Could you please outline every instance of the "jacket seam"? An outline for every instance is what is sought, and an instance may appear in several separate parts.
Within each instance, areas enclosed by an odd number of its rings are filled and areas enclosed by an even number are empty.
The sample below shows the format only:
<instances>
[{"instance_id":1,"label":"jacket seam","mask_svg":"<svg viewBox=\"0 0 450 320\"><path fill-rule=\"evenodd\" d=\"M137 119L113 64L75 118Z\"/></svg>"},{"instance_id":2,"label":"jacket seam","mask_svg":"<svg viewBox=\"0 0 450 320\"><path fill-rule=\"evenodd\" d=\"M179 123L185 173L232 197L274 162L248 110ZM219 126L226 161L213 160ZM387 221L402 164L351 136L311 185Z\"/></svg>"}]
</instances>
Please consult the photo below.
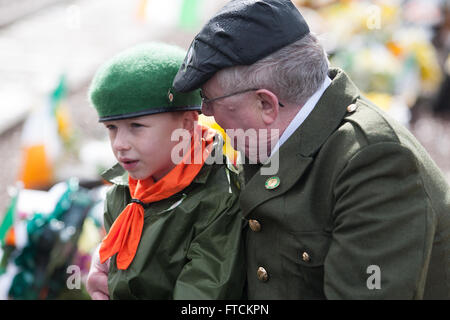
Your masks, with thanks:
<instances>
[{"instance_id":1,"label":"jacket seam","mask_svg":"<svg viewBox=\"0 0 450 320\"><path fill-rule=\"evenodd\" d=\"M397 141L396 142L401 144L400 138L399 137L394 129L391 125L380 112L377 108L375 108L362 99L358 99L359 102L363 104L377 114L382 120L384 124L388 126L391 131L390 133L394 135Z\"/></svg>"}]
</instances>

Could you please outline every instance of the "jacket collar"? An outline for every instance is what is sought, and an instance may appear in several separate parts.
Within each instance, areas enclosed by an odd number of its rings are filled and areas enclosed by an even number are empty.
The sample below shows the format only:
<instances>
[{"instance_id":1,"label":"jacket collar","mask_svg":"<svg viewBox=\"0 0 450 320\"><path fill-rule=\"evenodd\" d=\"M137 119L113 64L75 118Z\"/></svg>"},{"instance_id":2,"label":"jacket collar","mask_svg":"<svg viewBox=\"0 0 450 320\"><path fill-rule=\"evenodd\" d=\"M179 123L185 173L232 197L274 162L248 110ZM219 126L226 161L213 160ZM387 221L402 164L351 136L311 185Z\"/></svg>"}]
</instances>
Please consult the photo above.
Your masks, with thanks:
<instances>
[{"instance_id":1,"label":"jacket collar","mask_svg":"<svg viewBox=\"0 0 450 320\"><path fill-rule=\"evenodd\" d=\"M314 155L328 138L338 127L347 113L347 107L356 101L360 94L359 90L343 70L337 68L329 69L329 76L333 81L319 100L316 106L294 135L295 136L288 145L288 149L293 147L300 151L302 155L307 157Z\"/></svg>"},{"instance_id":2,"label":"jacket collar","mask_svg":"<svg viewBox=\"0 0 450 320\"><path fill-rule=\"evenodd\" d=\"M101 177L107 181L113 184L119 185L128 186L128 178L129 176L127 171L123 169L118 162L114 166L108 169L101 173ZM204 184L207 180L213 166L205 164L195 178L194 177L193 183L197 183ZM213 145L213 152L223 152L219 148L224 145L223 139L220 134L216 134L214 138Z\"/></svg>"},{"instance_id":3,"label":"jacket collar","mask_svg":"<svg viewBox=\"0 0 450 320\"><path fill-rule=\"evenodd\" d=\"M279 158L279 168L277 173L271 176L262 175L260 170L250 179L241 193L240 200L241 207L244 216L248 215L253 209L262 203L287 191L298 181L308 167L312 162L315 155L328 138L338 127L347 113L347 106L356 101L360 94L358 89L344 72L338 68L329 69L329 76L333 81L319 100L315 107L302 124L271 158ZM274 189L266 189L265 184L267 180L275 175L279 179L280 183L278 187ZM263 168L274 164L269 163L261 167Z\"/></svg>"},{"instance_id":4,"label":"jacket collar","mask_svg":"<svg viewBox=\"0 0 450 320\"><path fill-rule=\"evenodd\" d=\"M128 186L128 172L121 167L119 163L116 163L114 166L101 173L101 177L107 181L113 184L120 185L124 185Z\"/></svg>"}]
</instances>

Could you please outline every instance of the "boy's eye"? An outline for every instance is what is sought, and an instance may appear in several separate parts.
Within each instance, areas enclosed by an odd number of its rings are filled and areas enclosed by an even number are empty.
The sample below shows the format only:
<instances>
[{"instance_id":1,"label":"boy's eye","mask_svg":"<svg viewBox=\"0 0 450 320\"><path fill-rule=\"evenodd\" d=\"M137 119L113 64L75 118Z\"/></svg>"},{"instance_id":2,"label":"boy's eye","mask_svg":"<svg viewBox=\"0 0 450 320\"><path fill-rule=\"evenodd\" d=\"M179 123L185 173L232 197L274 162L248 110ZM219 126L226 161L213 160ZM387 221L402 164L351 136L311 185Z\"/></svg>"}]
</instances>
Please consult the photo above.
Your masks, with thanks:
<instances>
[{"instance_id":1,"label":"boy's eye","mask_svg":"<svg viewBox=\"0 0 450 320\"><path fill-rule=\"evenodd\" d=\"M131 125L130 123L131 127L136 128L144 126L143 125L139 123L131 123Z\"/></svg>"},{"instance_id":2,"label":"boy's eye","mask_svg":"<svg viewBox=\"0 0 450 320\"><path fill-rule=\"evenodd\" d=\"M106 127L108 130L112 130L116 129L116 126L114 125L106 125Z\"/></svg>"}]
</instances>

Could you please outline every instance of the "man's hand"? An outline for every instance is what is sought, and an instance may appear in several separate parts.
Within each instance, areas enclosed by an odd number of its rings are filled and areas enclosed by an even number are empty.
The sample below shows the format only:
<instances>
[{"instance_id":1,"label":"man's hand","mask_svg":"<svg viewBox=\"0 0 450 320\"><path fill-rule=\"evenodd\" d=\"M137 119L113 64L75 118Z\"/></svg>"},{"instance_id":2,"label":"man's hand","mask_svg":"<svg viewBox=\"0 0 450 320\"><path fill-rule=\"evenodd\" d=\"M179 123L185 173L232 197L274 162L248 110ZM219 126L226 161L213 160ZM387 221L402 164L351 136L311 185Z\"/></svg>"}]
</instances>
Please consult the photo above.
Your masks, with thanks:
<instances>
[{"instance_id":1,"label":"man's hand","mask_svg":"<svg viewBox=\"0 0 450 320\"><path fill-rule=\"evenodd\" d=\"M94 251L88 276L86 282L86 288L89 294L93 300L109 300L108 285L108 274L110 259L109 259L103 264L100 263L99 251L100 247L99 245Z\"/></svg>"}]
</instances>

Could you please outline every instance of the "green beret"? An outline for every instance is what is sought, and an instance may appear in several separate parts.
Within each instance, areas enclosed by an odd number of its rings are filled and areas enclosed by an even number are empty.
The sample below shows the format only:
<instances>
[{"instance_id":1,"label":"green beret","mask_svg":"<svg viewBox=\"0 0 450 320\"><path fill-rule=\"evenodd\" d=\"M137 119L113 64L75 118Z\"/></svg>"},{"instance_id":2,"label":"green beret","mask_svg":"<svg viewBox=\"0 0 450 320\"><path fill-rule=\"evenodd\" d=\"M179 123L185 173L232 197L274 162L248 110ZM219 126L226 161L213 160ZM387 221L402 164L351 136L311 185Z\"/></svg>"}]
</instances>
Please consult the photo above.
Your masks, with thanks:
<instances>
[{"instance_id":1,"label":"green beret","mask_svg":"<svg viewBox=\"0 0 450 320\"><path fill-rule=\"evenodd\" d=\"M160 43L145 43L123 51L100 67L92 80L89 91L89 97L92 104L97 110L99 117L99 121L117 120L164 112L194 110L201 110L201 100L198 90L185 93L176 92L172 87L173 80L184 59L186 53L182 48Z\"/></svg>"}]
</instances>

